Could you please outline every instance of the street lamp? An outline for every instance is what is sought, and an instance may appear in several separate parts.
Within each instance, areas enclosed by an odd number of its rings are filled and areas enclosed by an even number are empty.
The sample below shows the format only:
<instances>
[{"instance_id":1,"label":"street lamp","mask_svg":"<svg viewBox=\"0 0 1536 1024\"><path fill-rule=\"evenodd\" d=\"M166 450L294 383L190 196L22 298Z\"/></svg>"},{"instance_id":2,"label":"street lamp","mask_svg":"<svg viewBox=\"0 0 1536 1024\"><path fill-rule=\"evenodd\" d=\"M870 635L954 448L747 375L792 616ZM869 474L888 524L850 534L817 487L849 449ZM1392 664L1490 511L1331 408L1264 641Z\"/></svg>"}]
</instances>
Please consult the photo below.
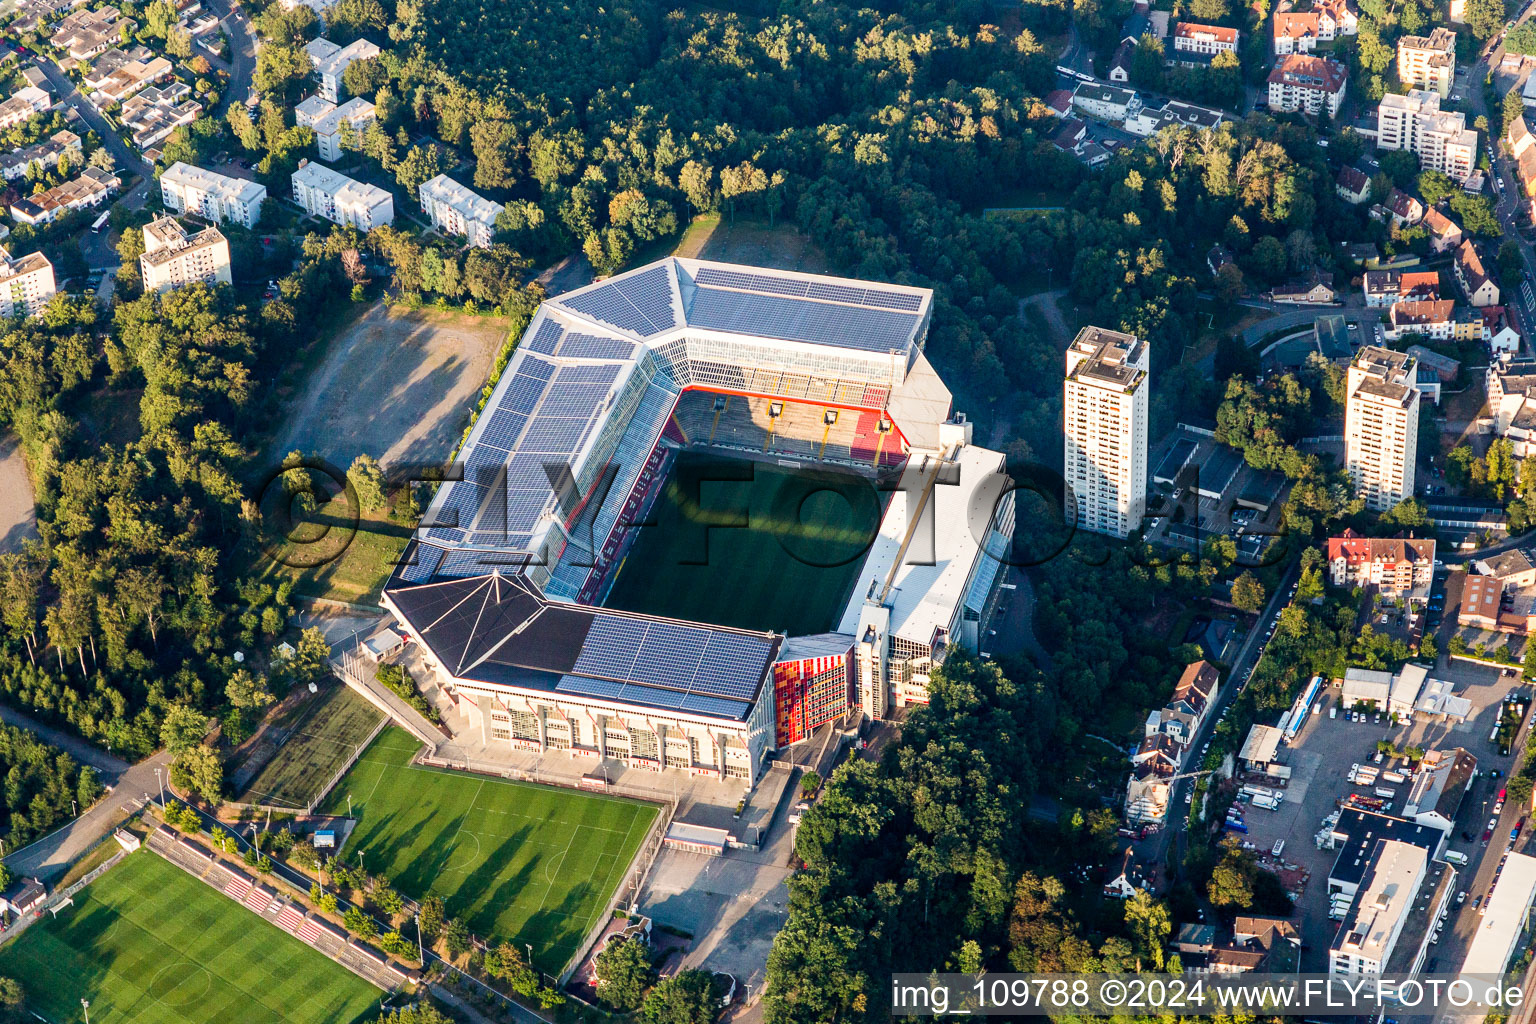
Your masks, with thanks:
<instances>
[{"instance_id":1,"label":"street lamp","mask_svg":"<svg viewBox=\"0 0 1536 1024\"><path fill-rule=\"evenodd\" d=\"M165 806L164 788L162 774L162 768L156 766L155 771L160 794L160 803L162 810Z\"/></svg>"},{"instance_id":2,"label":"street lamp","mask_svg":"<svg viewBox=\"0 0 1536 1024\"><path fill-rule=\"evenodd\" d=\"M83 997L80 1001L83 1009L86 1024L89 1024L89 1015L88 1013L89 1001Z\"/></svg>"}]
</instances>

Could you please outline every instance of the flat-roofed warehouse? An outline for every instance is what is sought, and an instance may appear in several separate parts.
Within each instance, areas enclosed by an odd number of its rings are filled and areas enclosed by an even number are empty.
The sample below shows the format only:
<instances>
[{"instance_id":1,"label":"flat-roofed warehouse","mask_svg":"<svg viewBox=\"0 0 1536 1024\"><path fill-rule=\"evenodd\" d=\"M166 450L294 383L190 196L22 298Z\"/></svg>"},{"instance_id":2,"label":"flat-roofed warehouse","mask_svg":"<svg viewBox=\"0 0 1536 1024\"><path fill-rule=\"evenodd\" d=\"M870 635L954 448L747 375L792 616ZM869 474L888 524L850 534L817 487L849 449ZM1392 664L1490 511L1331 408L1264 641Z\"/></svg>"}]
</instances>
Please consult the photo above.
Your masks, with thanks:
<instances>
[{"instance_id":1,"label":"flat-roofed warehouse","mask_svg":"<svg viewBox=\"0 0 1536 1024\"><path fill-rule=\"evenodd\" d=\"M754 781L768 752L842 716L885 717L894 707L926 701L926 681L952 644L974 649L1013 526L1001 455L971 444L971 424L953 411L950 392L923 354L933 297L924 289L671 257L542 303L459 453L465 478L440 486L383 598L405 633L420 643L424 662L490 744L622 761L634 767ZM744 444L749 417L730 443L746 458L832 466L900 482L860 564L858 581L839 620L813 638L737 629L601 607L676 454L733 409L761 413L766 426ZM705 427L690 440L677 416L684 402Z\"/></svg>"}]
</instances>

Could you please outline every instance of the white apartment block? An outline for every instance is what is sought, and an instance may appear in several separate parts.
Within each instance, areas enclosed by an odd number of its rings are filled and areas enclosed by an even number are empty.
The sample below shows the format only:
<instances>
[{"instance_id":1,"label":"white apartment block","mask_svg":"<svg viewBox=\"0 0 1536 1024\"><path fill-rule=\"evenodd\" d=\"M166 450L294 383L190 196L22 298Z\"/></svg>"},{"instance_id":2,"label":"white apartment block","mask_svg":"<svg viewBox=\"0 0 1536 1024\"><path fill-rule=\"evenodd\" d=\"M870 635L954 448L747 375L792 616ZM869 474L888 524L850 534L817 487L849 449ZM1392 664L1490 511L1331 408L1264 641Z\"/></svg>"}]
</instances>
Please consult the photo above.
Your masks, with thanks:
<instances>
[{"instance_id":1,"label":"white apartment block","mask_svg":"<svg viewBox=\"0 0 1536 1024\"><path fill-rule=\"evenodd\" d=\"M214 222L231 222L252 229L260 219L262 204L268 195L265 186L250 180L223 175L179 161L162 173L161 180L163 202L172 212L197 215Z\"/></svg>"},{"instance_id":2,"label":"white apartment block","mask_svg":"<svg viewBox=\"0 0 1536 1024\"><path fill-rule=\"evenodd\" d=\"M1417 155L1422 169L1440 171L1460 184L1476 169L1478 139L1476 131L1466 128L1464 113L1440 110L1441 94L1430 90L1413 89L1406 95L1390 94L1384 95L1378 107L1378 149L1408 151Z\"/></svg>"},{"instance_id":3,"label":"white apartment block","mask_svg":"<svg viewBox=\"0 0 1536 1024\"><path fill-rule=\"evenodd\" d=\"M366 232L393 222L393 199L389 192L372 184L363 183L316 163L304 161L292 176L293 199L308 213Z\"/></svg>"},{"instance_id":4,"label":"white apartment block","mask_svg":"<svg viewBox=\"0 0 1536 1024\"><path fill-rule=\"evenodd\" d=\"M318 96L333 104L339 104L344 88L342 79L346 68L354 61L378 56L381 52L378 46L364 39L358 39L343 48L322 37L309 42L305 48L315 68Z\"/></svg>"},{"instance_id":5,"label":"white apartment block","mask_svg":"<svg viewBox=\"0 0 1536 1024\"><path fill-rule=\"evenodd\" d=\"M444 175L440 175L420 185L419 194L422 209L431 220L433 227L448 234L465 235L472 246L489 247L492 243L496 220L503 209L502 205L489 201Z\"/></svg>"},{"instance_id":6,"label":"white apartment block","mask_svg":"<svg viewBox=\"0 0 1536 1024\"><path fill-rule=\"evenodd\" d=\"M56 288L52 264L40 253L32 253L13 260L6 248L0 246L0 317L31 316L39 313L56 292Z\"/></svg>"},{"instance_id":7,"label":"white apartment block","mask_svg":"<svg viewBox=\"0 0 1536 1024\"><path fill-rule=\"evenodd\" d=\"M143 229L145 251L140 258L140 269L145 291L165 292L177 287L199 281L211 284L232 282L230 252L227 240L217 228L208 227L190 236L176 219L167 216L159 218Z\"/></svg>"},{"instance_id":8,"label":"white apartment block","mask_svg":"<svg viewBox=\"0 0 1536 1024\"><path fill-rule=\"evenodd\" d=\"M1449 28L1437 27L1427 36L1403 36L1397 42L1397 66L1399 81L1412 88L1434 91L1442 98L1449 97L1455 74L1456 33Z\"/></svg>"},{"instance_id":9,"label":"white apartment block","mask_svg":"<svg viewBox=\"0 0 1536 1024\"><path fill-rule=\"evenodd\" d=\"M311 96L295 107L296 124L315 130L319 157L327 162L335 162L342 157L341 133L343 124L349 125L354 133L361 134L375 118L376 110L374 103L355 97L339 107L320 96Z\"/></svg>"},{"instance_id":10,"label":"white apartment block","mask_svg":"<svg viewBox=\"0 0 1536 1024\"><path fill-rule=\"evenodd\" d=\"M1075 501L1078 528L1122 538L1140 528L1144 516L1147 479L1149 345L1131 335L1092 326L1083 328L1066 352L1064 396L1064 431L1067 516L1070 523Z\"/></svg>"},{"instance_id":11,"label":"white apartment block","mask_svg":"<svg viewBox=\"0 0 1536 1024\"><path fill-rule=\"evenodd\" d=\"M1346 376L1345 463L1357 495L1364 499L1368 508L1382 512L1413 496L1420 397L1416 384L1417 361L1412 355L1368 345L1360 349Z\"/></svg>"},{"instance_id":12,"label":"white apartment block","mask_svg":"<svg viewBox=\"0 0 1536 1024\"><path fill-rule=\"evenodd\" d=\"M1381 839L1376 842L1364 882L1330 946L1329 973L1336 975L1380 975L1390 959L1427 872L1429 854L1425 848L1397 840Z\"/></svg>"}]
</instances>

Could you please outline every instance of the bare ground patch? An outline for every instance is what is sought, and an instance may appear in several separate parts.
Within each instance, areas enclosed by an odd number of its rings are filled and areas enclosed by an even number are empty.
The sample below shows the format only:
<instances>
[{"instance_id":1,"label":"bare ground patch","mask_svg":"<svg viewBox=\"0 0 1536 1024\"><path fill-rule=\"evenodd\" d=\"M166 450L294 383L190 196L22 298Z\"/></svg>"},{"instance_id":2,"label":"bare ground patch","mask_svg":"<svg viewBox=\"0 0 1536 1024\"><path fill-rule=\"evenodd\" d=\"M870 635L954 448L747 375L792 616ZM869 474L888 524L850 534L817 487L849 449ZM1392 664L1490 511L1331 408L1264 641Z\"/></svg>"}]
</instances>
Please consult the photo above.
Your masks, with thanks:
<instances>
[{"instance_id":1,"label":"bare ground patch","mask_svg":"<svg viewBox=\"0 0 1536 1024\"><path fill-rule=\"evenodd\" d=\"M24 541L38 536L33 488L28 469L17 438L12 434L0 435L0 551L11 552L18 551Z\"/></svg>"}]
</instances>

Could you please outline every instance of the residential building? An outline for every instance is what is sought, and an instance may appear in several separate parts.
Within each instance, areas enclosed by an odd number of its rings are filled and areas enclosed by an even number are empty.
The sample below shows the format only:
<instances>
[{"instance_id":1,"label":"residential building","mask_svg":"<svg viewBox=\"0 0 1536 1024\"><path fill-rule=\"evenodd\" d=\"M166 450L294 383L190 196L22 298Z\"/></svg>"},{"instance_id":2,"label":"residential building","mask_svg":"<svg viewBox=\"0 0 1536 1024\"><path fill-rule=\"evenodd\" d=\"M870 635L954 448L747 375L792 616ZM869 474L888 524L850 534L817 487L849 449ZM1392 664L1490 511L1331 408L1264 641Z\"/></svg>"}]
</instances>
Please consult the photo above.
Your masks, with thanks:
<instances>
[{"instance_id":1,"label":"residential building","mask_svg":"<svg viewBox=\"0 0 1536 1024\"><path fill-rule=\"evenodd\" d=\"M325 21L324 14L337 0L278 0L279 6L286 11L291 11L301 6L309 7L314 12L323 28Z\"/></svg>"},{"instance_id":2,"label":"residential building","mask_svg":"<svg viewBox=\"0 0 1536 1024\"><path fill-rule=\"evenodd\" d=\"M1536 137L1532 134L1525 119L1522 115L1512 122L1506 134L1506 138L1510 151L1516 162L1517 172L1524 197L1522 205L1528 215L1536 216Z\"/></svg>"},{"instance_id":3,"label":"residential building","mask_svg":"<svg viewBox=\"0 0 1536 1024\"><path fill-rule=\"evenodd\" d=\"M212 284L232 282L230 252L227 240L216 227L209 227L190 235L178 221L166 215L152 222L144 229L145 252L140 256L140 269L145 291L165 292L177 287L198 281Z\"/></svg>"},{"instance_id":4,"label":"residential building","mask_svg":"<svg viewBox=\"0 0 1536 1024\"><path fill-rule=\"evenodd\" d=\"M51 94L42 89L29 85L21 88L0 104L0 131L26 122L38 114L50 110L54 102Z\"/></svg>"},{"instance_id":5,"label":"residential building","mask_svg":"<svg viewBox=\"0 0 1536 1024\"><path fill-rule=\"evenodd\" d=\"M1224 266L1231 265L1235 262L1231 252L1222 244L1216 242L1208 252L1206 258L1206 264L1214 278Z\"/></svg>"},{"instance_id":6,"label":"residential building","mask_svg":"<svg viewBox=\"0 0 1536 1024\"><path fill-rule=\"evenodd\" d=\"M1488 392L1488 403L1493 413L1493 431L1495 435L1511 440L1516 457L1524 458L1536 453L1536 363L1508 361L1495 363L1489 367L1485 379Z\"/></svg>"},{"instance_id":7,"label":"residential building","mask_svg":"<svg viewBox=\"0 0 1536 1024\"><path fill-rule=\"evenodd\" d=\"M1128 846L1124 852L1119 868L1104 886L1103 893L1107 898L1130 899L1138 890L1151 888L1135 858L1133 848Z\"/></svg>"},{"instance_id":8,"label":"residential building","mask_svg":"<svg viewBox=\"0 0 1536 1024\"><path fill-rule=\"evenodd\" d=\"M1366 877L1330 947L1329 973L1337 975L1381 974L1391 956L1427 872L1429 858L1426 849L1396 840L1378 840L1372 851Z\"/></svg>"},{"instance_id":9,"label":"residential building","mask_svg":"<svg viewBox=\"0 0 1536 1024\"><path fill-rule=\"evenodd\" d=\"M1414 89L1405 96L1391 93L1384 95L1378 106L1378 150L1408 151L1417 155L1422 169L1442 172L1458 183L1465 181L1477 166L1477 132L1466 127L1464 113L1440 109L1441 96L1433 91Z\"/></svg>"},{"instance_id":10,"label":"residential building","mask_svg":"<svg viewBox=\"0 0 1536 1024\"><path fill-rule=\"evenodd\" d=\"M192 124L203 110L199 102L191 98L191 89L185 83L171 82L162 87L149 85L124 103L118 115L125 128L130 131L134 143L140 151L144 152L164 142L177 127Z\"/></svg>"},{"instance_id":11,"label":"residential building","mask_svg":"<svg viewBox=\"0 0 1536 1024\"><path fill-rule=\"evenodd\" d=\"M1335 300L1336 294L1333 288L1333 276L1331 272L1314 270L1300 280L1285 283L1272 289L1272 300L1277 303L1296 304L1332 304Z\"/></svg>"},{"instance_id":12,"label":"residential building","mask_svg":"<svg viewBox=\"0 0 1536 1024\"><path fill-rule=\"evenodd\" d=\"M1109 82L1117 84L1125 84L1129 82L1131 66L1134 54L1137 48L1137 44L1129 42L1122 42L1112 57L1105 77Z\"/></svg>"},{"instance_id":13,"label":"residential building","mask_svg":"<svg viewBox=\"0 0 1536 1024\"><path fill-rule=\"evenodd\" d=\"M1464 584L1461 604L1458 610L1458 624L1488 630L1497 630L1504 588L1502 581L1492 577L1468 574Z\"/></svg>"},{"instance_id":14,"label":"residential building","mask_svg":"<svg viewBox=\"0 0 1536 1024\"><path fill-rule=\"evenodd\" d=\"M1483 255L1476 243L1467 239L1457 248L1452 267L1457 281L1471 306L1480 308L1499 304L1500 290L1494 278L1487 270Z\"/></svg>"},{"instance_id":15,"label":"residential building","mask_svg":"<svg viewBox=\"0 0 1536 1024\"><path fill-rule=\"evenodd\" d=\"M1268 77L1268 102L1271 109L1283 112L1301 111L1315 116L1324 110L1331 116L1336 116L1346 93L1348 73L1343 65L1329 59L1295 53L1282 56Z\"/></svg>"},{"instance_id":16,"label":"residential building","mask_svg":"<svg viewBox=\"0 0 1536 1024\"><path fill-rule=\"evenodd\" d=\"M340 104L344 92L343 77L346 68L356 60L377 57L381 52L380 47L365 39L358 39L343 47L321 37L309 42L304 49L313 62L317 84L317 95L333 104Z\"/></svg>"},{"instance_id":17,"label":"residential building","mask_svg":"<svg viewBox=\"0 0 1536 1024\"><path fill-rule=\"evenodd\" d=\"M1411 356L1375 346L1364 346L1346 371L1345 464L1356 492L1372 510L1384 511L1413 496L1419 413L1419 393L1416 386L1416 362ZM1412 304L1399 303L1393 310Z\"/></svg>"},{"instance_id":18,"label":"residential building","mask_svg":"<svg viewBox=\"0 0 1536 1024\"><path fill-rule=\"evenodd\" d=\"M341 158L343 125L348 126L355 136L359 136L375 118L376 108L372 102L359 98L354 98L339 106L314 95L300 103L295 112L297 125L311 127L315 132L319 157L328 162L334 162Z\"/></svg>"},{"instance_id":19,"label":"residential building","mask_svg":"<svg viewBox=\"0 0 1536 1024\"><path fill-rule=\"evenodd\" d=\"M1443 388L1453 383L1459 374L1460 361L1436 352L1422 345L1410 345L1405 351L1417 360L1418 365L1417 386L1423 395L1438 405ZM1460 327L1460 310L1453 323L1453 327ZM1471 311L1480 326L1482 317L1475 311Z\"/></svg>"},{"instance_id":20,"label":"residential building","mask_svg":"<svg viewBox=\"0 0 1536 1024\"><path fill-rule=\"evenodd\" d=\"M1271 917L1238 916L1233 923L1233 935L1229 942L1214 945L1206 956L1206 972L1211 974L1270 973L1293 973L1299 969L1301 938L1297 927L1287 919Z\"/></svg>"},{"instance_id":21,"label":"residential building","mask_svg":"<svg viewBox=\"0 0 1536 1024\"><path fill-rule=\"evenodd\" d=\"M107 200L121 185L120 179L110 172L90 166L79 177L27 198L18 200L10 205L10 213L15 222L35 226L49 223L74 212L98 206Z\"/></svg>"},{"instance_id":22,"label":"residential building","mask_svg":"<svg viewBox=\"0 0 1536 1024\"><path fill-rule=\"evenodd\" d=\"M419 186L419 194L422 210L428 215L433 227L447 234L464 235L472 246L490 247L497 219L503 209L502 205L487 200L445 175L440 175Z\"/></svg>"},{"instance_id":23,"label":"residential building","mask_svg":"<svg viewBox=\"0 0 1536 1024\"><path fill-rule=\"evenodd\" d=\"M1187 665L1172 695L1163 708L1149 717L1147 725L1148 733L1159 732L1172 737L1186 750L1191 746L1215 700L1219 688L1220 672L1214 665L1203 660Z\"/></svg>"},{"instance_id":24,"label":"residential building","mask_svg":"<svg viewBox=\"0 0 1536 1024\"><path fill-rule=\"evenodd\" d=\"M104 98L103 107L121 103L145 87L170 77L173 69L172 62L139 45L128 52L118 49L111 50L101 56L86 77L87 84Z\"/></svg>"},{"instance_id":25,"label":"residential building","mask_svg":"<svg viewBox=\"0 0 1536 1024\"><path fill-rule=\"evenodd\" d=\"M1340 171L1336 180L1336 192L1344 200L1354 205L1358 205L1369 200L1371 191L1370 178L1361 169L1351 166L1345 166Z\"/></svg>"},{"instance_id":26,"label":"residential building","mask_svg":"<svg viewBox=\"0 0 1536 1024\"><path fill-rule=\"evenodd\" d=\"M1389 324L1384 333L1387 338L1394 341L1411 334L1437 340L1450 340L1455 332L1455 301L1445 300L1401 301L1393 305L1389 312Z\"/></svg>"},{"instance_id":27,"label":"residential building","mask_svg":"<svg viewBox=\"0 0 1536 1024\"><path fill-rule=\"evenodd\" d=\"M1459 247L1463 240L1463 233L1460 227L1437 208L1432 207L1426 210L1422 223L1429 232L1432 250L1436 253L1443 253Z\"/></svg>"},{"instance_id":28,"label":"residential building","mask_svg":"<svg viewBox=\"0 0 1536 1024\"><path fill-rule=\"evenodd\" d=\"M1389 598L1405 598L1415 591L1427 591L1432 581L1436 547L1435 539L1365 537L1347 528L1340 536L1328 538L1327 553L1332 585L1341 587L1374 586Z\"/></svg>"},{"instance_id":29,"label":"residential building","mask_svg":"<svg viewBox=\"0 0 1536 1024\"><path fill-rule=\"evenodd\" d=\"M161 174L162 198L167 208L177 213L194 214L215 222L231 222L253 229L261 216L262 204L268 195L265 186L250 180L228 176L178 161Z\"/></svg>"},{"instance_id":30,"label":"residential building","mask_svg":"<svg viewBox=\"0 0 1536 1024\"><path fill-rule=\"evenodd\" d=\"M1273 17L1272 33L1273 51L1276 56L1313 53L1322 36L1321 15L1316 10L1303 12L1277 10Z\"/></svg>"},{"instance_id":31,"label":"residential building","mask_svg":"<svg viewBox=\"0 0 1536 1024\"><path fill-rule=\"evenodd\" d=\"M1521 335L1515 327L1504 306L1491 306L1480 309L1484 319L1483 336L1488 345L1490 355L1497 360L1511 359L1519 350L1521 345Z\"/></svg>"},{"instance_id":32,"label":"residential building","mask_svg":"<svg viewBox=\"0 0 1536 1024\"><path fill-rule=\"evenodd\" d=\"M1366 306L1374 308L1389 307L1403 301L1425 301L1439 299L1439 277L1437 271L1400 272L1396 271L1370 270L1362 276L1362 285Z\"/></svg>"},{"instance_id":33,"label":"residential building","mask_svg":"<svg viewBox=\"0 0 1536 1024\"><path fill-rule=\"evenodd\" d=\"M1393 227L1410 226L1419 223L1424 217L1426 207L1416 198L1393 188L1383 202L1372 207L1370 213L1373 218L1380 220L1390 220Z\"/></svg>"},{"instance_id":34,"label":"residential building","mask_svg":"<svg viewBox=\"0 0 1536 1024\"><path fill-rule=\"evenodd\" d=\"M1128 119L1132 106L1136 101L1136 93L1132 90L1114 86L1082 83L1075 90L1073 96L1074 105L1088 116L1103 121L1122 122Z\"/></svg>"},{"instance_id":35,"label":"residential building","mask_svg":"<svg viewBox=\"0 0 1536 1024\"><path fill-rule=\"evenodd\" d=\"M1428 36L1404 36L1399 38L1397 45L1397 67L1399 81L1412 88L1434 91L1442 98L1448 98L1455 75L1456 32L1448 28L1435 27Z\"/></svg>"},{"instance_id":36,"label":"residential building","mask_svg":"<svg viewBox=\"0 0 1536 1024\"><path fill-rule=\"evenodd\" d=\"M1047 94L1042 101L1049 110L1052 115L1058 118L1065 118L1070 115L1072 107L1072 92L1065 89L1054 89Z\"/></svg>"},{"instance_id":37,"label":"residential building","mask_svg":"<svg viewBox=\"0 0 1536 1024\"><path fill-rule=\"evenodd\" d=\"M1092 326L1083 328L1066 351L1064 414L1065 463L1067 518L1083 530L1124 538L1142 526L1147 485L1147 457L1150 365L1148 344L1131 335Z\"/></svg>"},{"instance_id":38,"label":"residential building","mask_svg":"<svg viewBox=\"0 0 1536 1024\"><path fill-rule=\"evenodd\" d=\"M0 156L0 177L11 182L26 176L34 163L46 170L57 167L60 157L67 152L73 161L79 161L82 155L81 141L79 136L69 130L61 130L47 139Z\"/></svg>"},{"instance_id":39,"label":"residential building","mask_svg":"<svg viewBox=\"0 0 1536 1024\"><path fill-rule=\"evenodd\" d=\"M1215 108L1203 107L1177 100L1147 99L1135 106L1134 113L1128 114L1125 124L1126 131L1139 136L1148 137L1167 127L1185 127L1203 130L1213 128L1223 120L1224 112Z\"/></svg>"},{"instance_id":40,"label":"residential building","mask_svg":"<svg viewBox=\"0 0 1536 1024\"><path fill-rule=\"evenodd\" d=\"M1448 833L1452 830L1464 796L1476 773L1477 758L1463 748L1457 747L1451 750L1433 750L1425 753L1404 802L1402 815L1418 823L1428 825Z\"/></svg>"},{"instance_id":41,"label":"residential building","mask_svg":"<svg viewBox=\"0 0 1536 1024\"><path fill-rule=\"evenodd\" d=\"M53 47L64 51L76 61L82 61L101 54L122 40L126 32L130 33L137 25L131 20L121 20L119 10L109 6L96 10L79 10L68 15L55 25L49 41Z\"/></svg>"},{"instance_id":42,"label":"residential building","mask_svg":"<svg viewBox=\"0 0 1536 1024\"><path fill-rule=\"evenodd\" d=\"M1215 55L1225 52L1235 54L1239 41L1238 29L1188 22L1179 22L1174 25L1171 59L1176 63L1208 64Z\"/></svg>"},{"instance_id":43,"label":"residential building","mask_svg":"<svg viewBox=\"0 0 1536 1024\"><path fill-rule=\"evenodd\" d=\"M56 288L52 264L40 253L31 253L13 260L6 248L0 246L0 318L37 315L55 293Z\"/></svg>"},{"instance_id":44,"label":"residential building","mask_svg":"<svg viewBox=\"0 0 1536 1024\"><path fill-rule=\"evenodd\" d=\"M393 222L393 201L391 193L376 186L360 182L314 162L301 161L299 168L292 176L293 199L308 213L365 232Z\"/></svg>"},{"instance_id":45,"label":"residential building","mask_svg":"<svg viewBox=\"0 0 1536 1024\"><path fill-rule=\"evenodd\" d=\"M1056 131L1051 137L1052 144L1063 151L1076 154L1087 137L1086 124L1080 119L1069 117L1062 120Z\"/></svg>"}]
</instances>

